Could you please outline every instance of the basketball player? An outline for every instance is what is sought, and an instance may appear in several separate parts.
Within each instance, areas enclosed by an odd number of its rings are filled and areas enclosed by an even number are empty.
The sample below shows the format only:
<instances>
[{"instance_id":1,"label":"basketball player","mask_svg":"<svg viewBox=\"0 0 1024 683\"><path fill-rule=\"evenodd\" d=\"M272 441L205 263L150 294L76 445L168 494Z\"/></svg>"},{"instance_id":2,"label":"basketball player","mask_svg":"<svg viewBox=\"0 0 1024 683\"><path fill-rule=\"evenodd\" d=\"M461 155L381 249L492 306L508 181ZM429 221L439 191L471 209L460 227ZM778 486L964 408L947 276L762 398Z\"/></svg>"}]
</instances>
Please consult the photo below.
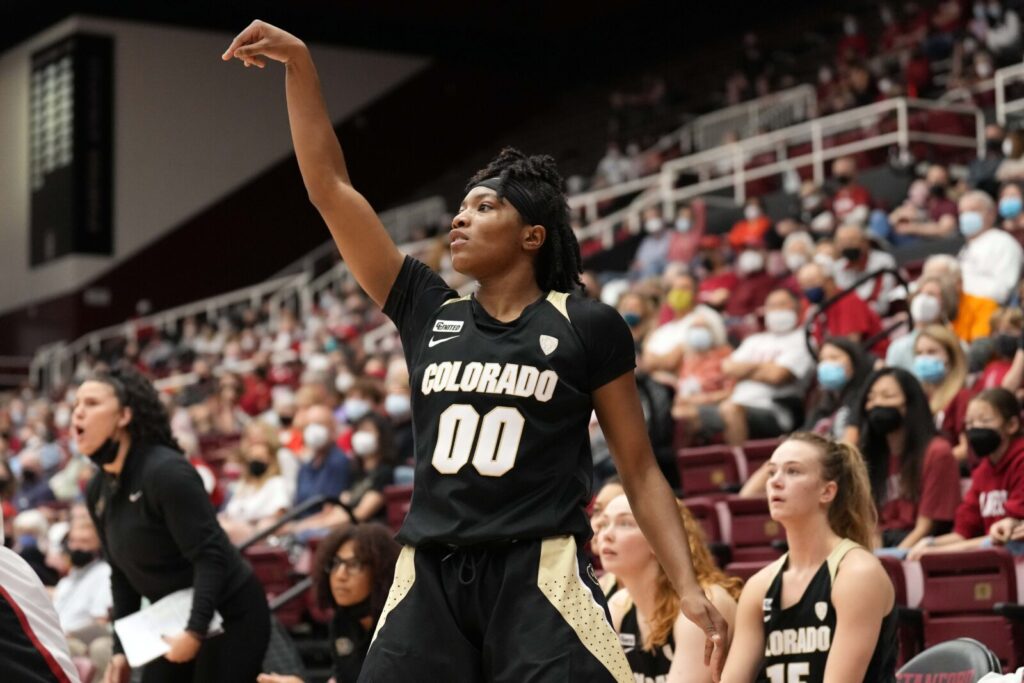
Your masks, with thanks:
<instances>
[{"instance_id":1,"label":"basketball player","mask_svg":"<svg viewBox=\"0 0 1024 683\"><path fill-rule=\"evenodd\" d=\"M743 589L737 611L735 636L722 679L733 683L821 683L825 681L880 683L895 682L896 626L893 585L878 561L868 550L877 519L866 468L858 451L852 446L807 433L794 433L775 450L768 464L767 494L772 517L785 527L790 552L753 576Z\"/></svg>"},{"instance_id":2,"label":"basketball player","mask_svg":"<svg viewBox=\"0 0 1024 683\"><path fill-rule=\"evenodd\" d=\"M606 603L579 546L591 531L585 511L593 477L587 426L593 409L598 415L636 515L679 595L682 611L706 632L705 661L718 675L728 628L697 583L673 495L654 461L636 391L632 337L615 310L571 293L579 286L580 257L554 160L507 150L472 178L450 231L452 266L480 283L476 294L461 298L422 263L401 255L367 202L353 187L321 95L315 68L303 42L283 31L257 20L236 37L223 56L262 68L268 59L285 63L287 106L298 162L309 197L324 219L348 267L365 291L397 324L410 370L417 468L410 513L397 538L404 544L392 589L360 677L363 682L424 681L632 681L632 675L608 619Z\"/></svg>"}]
</instances>

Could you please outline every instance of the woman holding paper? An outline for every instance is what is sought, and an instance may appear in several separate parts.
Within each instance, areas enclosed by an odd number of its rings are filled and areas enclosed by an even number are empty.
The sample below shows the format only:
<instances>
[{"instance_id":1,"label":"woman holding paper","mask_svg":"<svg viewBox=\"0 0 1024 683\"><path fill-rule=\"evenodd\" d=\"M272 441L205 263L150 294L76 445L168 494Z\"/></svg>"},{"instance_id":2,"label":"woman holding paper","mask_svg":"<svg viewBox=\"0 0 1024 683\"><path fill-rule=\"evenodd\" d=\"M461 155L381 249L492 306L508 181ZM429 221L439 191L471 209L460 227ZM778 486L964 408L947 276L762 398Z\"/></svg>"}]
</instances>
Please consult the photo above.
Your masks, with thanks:
<instances>
[{"instance_id":1,"label":"woman holding paper","mask_svg":"<svg viewBox=\"0 0 1024 683\"><path fill-rule=\"evenodd\" d=\"M130 677L129 657L144 665L143 682L180 681L253 681L259 672L269 638L270 618L264 592L252 571L223 533L198 474L183 456L171 433L168 418L151 383L130 367L94 375L78 388L72 422L76 447L100 468L87 488L87 503L111 566L114 622L139 610L143 595L152 603L183 589L194 588L188 619L175 631L161 634L166 646L164 655L153 660L126 650L117 634L114 640L114 655L104 677L104 683L126 683ZM223 634L206 638L215 611L223 618Z\"/></svg>"}]
</instances>

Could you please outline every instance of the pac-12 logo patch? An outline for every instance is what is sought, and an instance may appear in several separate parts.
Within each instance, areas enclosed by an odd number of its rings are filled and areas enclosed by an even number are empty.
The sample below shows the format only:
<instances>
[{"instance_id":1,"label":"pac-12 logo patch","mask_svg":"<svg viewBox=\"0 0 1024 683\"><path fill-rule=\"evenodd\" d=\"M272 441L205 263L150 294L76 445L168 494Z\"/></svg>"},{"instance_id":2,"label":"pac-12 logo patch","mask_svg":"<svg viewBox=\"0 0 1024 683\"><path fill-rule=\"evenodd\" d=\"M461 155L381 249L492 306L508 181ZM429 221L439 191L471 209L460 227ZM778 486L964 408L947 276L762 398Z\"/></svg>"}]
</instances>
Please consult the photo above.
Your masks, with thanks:
<instances>
[{"instance_id":1,"label":"pac-12 logo patch","mask_svg":"<svg viewBox=\"0 0 1024 683\"><path fill-rule=\"evenodd\" d=\"M548 335L541 334L539 338L540 346L545 355L550 355L557 347L560 341L556 338Z\"/></svg>"},{"instance_id":2,"label":"pac-12 logo patch","mask_svg":"<svg viewBox=\"0 0 1024 683\"><path fill-rule=\"evenodd\" d=\"M770 620L773 600L772 598L763 598L763 620L766 624Z\"/></svg>"},{"instance_id":3,"label":"pac-12 logo patch","mask_svg":"<svg viewBox=\"0 0 1024 683\"><path fill-rule=\"evenodd\" d=\"M433 327L432 332L439 333L444 333L455 334L460 333L463 328L464 322L462 321L454 321L437 319Z\"/></svg>"},{"instance_id":4,"label":"pac-12 logo patch","mask_svg":"<svg viewBox=\"0 0 1024 683\"><path fill-rule=\"evenodd\" d=\"M815 603L814 608L815 613L819 620L823 621L827 615L828 611L828 604L823 601L819 601Z\"/></svg>"}]
</instances>

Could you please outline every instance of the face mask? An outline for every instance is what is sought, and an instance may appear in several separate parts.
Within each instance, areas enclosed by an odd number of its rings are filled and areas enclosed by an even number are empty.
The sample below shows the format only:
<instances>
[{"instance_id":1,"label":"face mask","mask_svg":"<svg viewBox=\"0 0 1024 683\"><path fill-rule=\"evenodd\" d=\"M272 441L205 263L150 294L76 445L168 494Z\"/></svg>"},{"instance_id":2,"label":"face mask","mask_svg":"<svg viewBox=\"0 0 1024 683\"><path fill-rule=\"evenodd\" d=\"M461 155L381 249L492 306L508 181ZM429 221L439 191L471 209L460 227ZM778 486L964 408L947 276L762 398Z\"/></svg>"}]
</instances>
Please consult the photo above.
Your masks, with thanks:
<instances>
[{"instance_id":1,"label":"face mask","mask_svg":"<svg viewBox=\"0 0 1024 683\"><path fill-rule=\"evenodd\" d=\"M888 95L893 89L893 85L892 80L885 78L879 80L878 84L878 88L880 92L884 95Z\"/></svg>"},{"instance_id":2,"label":"face mask","mask_svg":"<svg viewBox=\"0 0 1024 683\"><path fill-rule=\"evenodd\" d=\"M797 316L795 312L791 310L773 310L765 312L765 326L768 331L777 334L782 334L793 330L797 322Z\"/></svg>"},{"instance_id":3,"label":"face mask","mask_svg":"<svg viewBox=\"0 0 1024 683\"><path fill-rule=\"evenodd\" d=\"M65 406L62 406L56 410L54 414L54 423L57 428L61 430L66 430L70 423L71 413L70 409Z\"/></svg>"},{"instance_id":4,"label":"face mask","mask_svg":"<svg viewBox=\"0 0 1024 683\"><path fill-rule=\"evenodd\" d=\"M852 176L846 175L837 175L835 178L837 182L840 186L845 186L849 185L852 181Z\"/></svg>"},{"instance_id":5,"label":"face mask","mask_svg":"<svg viewBox=\"0 0 1024 683\"><path fill-rule=\"evenodd\" d=\"M993 68L991 64L987 62L980 62L976 64L976 72L979 77L984 78L988 78L992 73Z\"/></svg>"},{"instance_id":6,"label":"face mask","mask_svg":"<svg viewBox=\"0 0 1024 683\"><path fill-rule=\"evenodd\" d=\"M661 219L655 218L645 220L644 227L647 233L657 233L662 229L663 225Z\"/></svg>"},{"instance_id":7,"label":"face mask","mask_svg":"<svg viewBox=\"0 0 1024 683\"><path fill-rule=\"evenodd\" d=\"M268 463L260 461L250 461L248 464L248 470L249 474L255 477L262 477L267 471L269 466Z\"/></svg>"},{"instance_id":8,"label":"face mask","mask_svg":"<svg viewBox=\"0 0 1024 683\"><path fill-rule=\"evenodd\" d=\"M859 261L862 255L862 249L855 247L841 249L841 256L851 263Z\"/></svg>"},{"instance_id":9,"label":"face mask","mask_svg":"<svg viewBox=\"0 0 1024 683\"><path fill-rule=\"evenodd\" d=\"M17 545L24 550L25 549L37 548L38 544L37 540L34 536L25 534L27 535L22 535L17 538Z\"/></svg>"},{"instance_id":10,"label":"face mask","mask_svg":"<svg viewBox=\"0 0 1024 683\"><path fill-rule=\"evenodd\" d=\"M325 447L328 443L330 436L328 428L321 424L317 423L313 423L306 426L303 432L303 441L306 446L312 450L317 451Z\"/></svg>"},{"instance_id":11,"label":"face mask","mask_svg":"<svg viewBox=\"0 0 1024 683\"><path fill-rule=\"evenodd\" d=\"M983 217L981 213L976 211L964 211L959 216L959 224L960 230L963 236L969 238L979 233L983 228Z\"/></svg>"},{"instance_id":12,"label":"face mask","mask_svg":"<svg viewBox=\"0 0 1024 683\"><path fill-rule=\"evenodd\" d=\"M411 399L408 395L402 394L388 394L385 399L385 412L393 418L400 419L409 415L411 411Z\"/></svg>"},{"instance_id":13,"label":"face mask","mask_svg":"<svg viewBox=\"0 0 1024 683\"><path fill-rule=\"evenodd\" d=\"M737 261L737 269L740 275L748 275L764 269L764 257L760 252L747 250L741 253Z\"/></svg>"},{"instance_id":14,"label":"face mask","mask_svg":"<svg viewBox=\"0 0 1024 683\"><path fill-rule=\"evenodd\" d=\"M686 344L689 348L695 351L705 351L711 348L713 341L712 334L707 328L695 326L687 329L685 338Z\"/></svg>"},{"instance_id":15,"label":"face mask","mask_svg":"<svg viewBox=\"0 0 1024 683\"><path fill-rule=\"evenodd\" d=\"M790 253L784 255L784 259L786 266L790 273L795 273L809 261L804 254L798 253Z\"/></svg>"},{"instance_id":16,"label":"face mask","mask_svg":"<svg viewBox=\"0 0 1024 683\"><path fill-rule=\"evenodd\" d=\"M995 338L995 347L1000 356L1006 359L1012 359L1015 355L1019 345L1019 337L1015 335L1000 333Z\"/></svg>"},{"instance_id":17,"label":"face mask","mask_svg":"<svg viewBox=\"0 0 1024 683\"><path fill-rule=\"evenodd\" d=\"M688 232L691 227L691 222L689 218L678 218L675 223L675 227L677 231L682 232Z\"/></svg>"},{"instance_id":18,"label":"face mask","mask_svg":"<svg viewBox=\"0 0 1024 683\"><path fill-rule=\"evenodd\" d=\"M744 213L745 219L749 221L754 220L758 218L762 215L761 210L758 206L754 205L747 205L744 209Z\"/></svg>"},{"instance_id":19,"label":"face mask","mask_svg":"<svg viewBox=\"0 0 1024 683\"><path fill-rule=\"evenodd\" d=\"M68 551L70 562L73 567L80 568L85 567L96 559L96 555L94 552L77 549Z\"/></svg>"},{"instance_id":20,"label":"face mask","mask_svg":"<svg viewBox=\"0 0 1024 683\"><path fill-rule=\"evenodd\" d=\"M989 428L968 428L966 432L967 441L974 453L980 457L986 457L992 454L998 449L1002 442L1002 436L997 430Z\"/></svg>"},{"instance_id":21,"label":"face mask","mask_svg":"<svg viewBox=\"0 0 1024 683\"><path fill-rule=\"evenodd\" d=\"M986 149L993 153L998 153L1002 152L1003 148L1003 139L994 138L990 138L986 140Z\"/></svg>"},{"instance_id":22,"label":"face mask","mask_svg":"<svg viewBox=\"0 0 1024 683\"><path fill-rule=\"evenodd\" d=\"M910 303L910 313L914 318L914 322L932 323L939 319L939 316L942 312L942 304L937 297L935 297L930 294L917 294Z\"/></svg>"},{"instance_id":23,"label":"face mask","mask_svg":"<svg viewBox=\"0 0 1024 683\"><path fill-rule=\"evenodd\" d=\"M847 384L848 380L845 369L840 363L832 361L824 361L818 364L817 372L818 382L824 389L832 391L840 391Z\"/></svg>"},{"instance_id":24,"label":"face mask","mask_svg":"<svg viewBox=\"0 0 1024 683\"><path fill-rule=\"evenodd\" d=\"M671 289L667 295L666 302L672 310L678 313L689 309L692 302L692 294L689 290L677 289Z\"/></svg>"},{"instance_id":25,"label":"face mask","mask_svg":"<svg viewBox=\"0 0 1024 683\"><path fill-rule=\"evenodd\" d=\"M946 188L941 185L930 185L929 188L929 192L932 197L940 198L944 198L946 195Z\"/></svg>"},{"instance_id":26,"label":"face mask","mask_svg":"<svg viewBox=\"0 0 1024 683\"><path fill-rule=\"evenodd\" d=\"M1004 156L1008 157L1012 156L1013 152L1013 141L1009 138L1005 138L1002 143L1002 152Z\"/></svg>"},{"instance_id":27,"label":"face mask","mask_svg":"<svg viewBox=\"0 0 1024 683\"><path fill-rule=\"evenodd\" d=\"M343 405L346 418L350 423L358 420L367 414L370 410L371 406L366 400L358 398L350 398L345 400Z\"/></svg>"},{"instance_id":28,"label":"face mask","mask_svg":"<svg viewBox=\"0 0 1024 683\"><path fill-rule=\"evenodd\" d=\"M1024 203L1020 197L1007 196L999 200L999 213L1004 218L1011 219L1016 217L1021 214Z\"/></svg>"},{"instance_id":29,"label":"face mask","mask_svg":"<svg viewBox=\"0 0 1024 683\"><path fill-rule=\"evenodd\" d=\"M289 428L292 424L295 416L289 415L278 415L279 424L285 429Z\"/></svg>"},{"instance_id":30,"label":"face mask","mask_svg":"<svg viewBox=\"0 0 1024 683\"><path fill-rule=\"evenodd\" d=\"M336 376L335 385L336 390L340 393L346 393L351 389L355 381L354 377L348 373L341 373Z\"/></svg>"},{"instance_id":31,"label":"face mask","mask_svg":"<svg viewBox=\"0 0 1024 683\"><path fill-rule=\"evenodd\" d=\"M112 438L110 438L101 445L98 449L88 456L93 463L100 467L112 463L117 457L120 446L120 443Z\"/></svg>"},{"instance_id":32,"label":"face mask","mask_svg":"<svg viewBox=\"0 0 1024 683\"><path fill-rule=\"evenodd\" d=\"M858 27L856 21L845 20L843 26L845 34L849 36L856 35Z\"/></svg>"},{"instance_id":33,"label":"face mask","mask_svg":"<svg viewBox=\"0 0 1024 683\"><path fill-rule=\"evenodd\" d=\"M633 312L624 312L622 316L627 325L631 328L637 327L641 322L641 318L640 314Z\"/></svg>"},{"instance_id":34,"label":"face mask","mask_svg":"<svg viewBox=\"0 0 1024 683\"><path fill-rule=\"evenodd\" d=\"M352 436L351 442L353 451L358 455L364 457L372 454L376 452L378 447L378 438L376 434L364 431L357 431Z\"/></svg>"},{"instance_id":35,"label":"face mask","mask_svg":"<svg viewBox=\"0 0 1024 683\"><path fill-rule=\"evenodd\" d=\"M880 406L870 409L867 414L867 417L870 427L874 430L884 435L893 432L901 426L904 418L896 407Z\"/></svg>"},{"instance_id":36,"label":"face mask","mask_svg":"<svg viewBox=\"0 0 1024 683\"><path fill-rule=\"evenodd\" d=\"M703 257L700 262L702 267L709 272L713 272L716 267L716 262L712 258L708 257Z\"/></svg>"},{"instance_id":37,"label":"face mask","mask_svg":"<svg viewBox=\"0 0 1024 683\"><path fill-rule=\"evenodd\" d=\"M812 287L804 290L804 296L811 304L819 304L823 302L825 298L825 292L823 287Z\"/></svg>"},{"instance_id":38,"label":"face mask","mask_svg":"<svg viewBox=\"0 0 1024 683\"><path fill-rule=\"evenodd\" d=\"M934 356L920 355L916 355L913 362L912 369L913 374L921 381L927 383L936 384L940 382L946 377L947 371L945 363L940 359Z\"/></svg>"}]
</instances>

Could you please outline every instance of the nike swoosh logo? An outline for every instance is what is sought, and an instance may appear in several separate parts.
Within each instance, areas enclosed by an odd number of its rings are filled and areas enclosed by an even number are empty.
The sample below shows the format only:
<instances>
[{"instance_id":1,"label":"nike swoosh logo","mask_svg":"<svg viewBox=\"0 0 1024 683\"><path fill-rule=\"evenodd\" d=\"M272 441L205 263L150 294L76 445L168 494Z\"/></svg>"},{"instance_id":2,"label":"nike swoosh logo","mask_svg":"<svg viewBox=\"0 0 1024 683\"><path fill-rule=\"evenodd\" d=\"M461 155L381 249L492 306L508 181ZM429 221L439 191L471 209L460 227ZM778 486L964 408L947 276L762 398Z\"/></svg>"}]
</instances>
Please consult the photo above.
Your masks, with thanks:
<instances>
[{"instance_id":1,"label":"nike swoosh logo","mask_svg":"<svg viewBox=\"0 0 1024 683\"><path fill-rule=\"evenodd\" d=\"M449 337L435 340L432 336L430 340L429 339L428 346L430 349L437 345L456 338L460 335L457 335Z\"/></svg>"},{"instance_id":2,"label":"nike swoosh logo","mask_svg":"<svg viewBox=\"0 0 1024 683\"><path fill-rule=\"evenodd\" d=\"M138 501L142 496L142 490L129 494L129 500L133 503Z\"/></svg>"}]
</instances>

